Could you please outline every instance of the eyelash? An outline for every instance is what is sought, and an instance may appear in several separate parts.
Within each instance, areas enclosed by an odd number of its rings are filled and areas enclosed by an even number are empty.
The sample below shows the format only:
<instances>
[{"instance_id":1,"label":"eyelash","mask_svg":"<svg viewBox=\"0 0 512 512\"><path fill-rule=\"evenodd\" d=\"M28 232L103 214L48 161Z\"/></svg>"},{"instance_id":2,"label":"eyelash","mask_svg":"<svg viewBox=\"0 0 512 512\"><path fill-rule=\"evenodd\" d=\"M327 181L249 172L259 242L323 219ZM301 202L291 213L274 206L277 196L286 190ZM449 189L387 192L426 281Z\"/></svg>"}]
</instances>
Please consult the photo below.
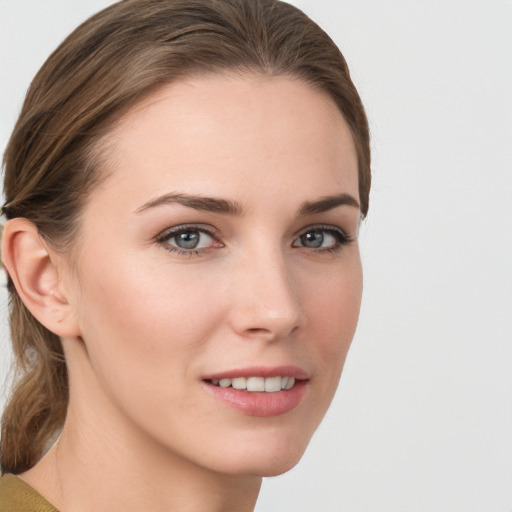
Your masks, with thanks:
<instances>
[{"instance_id":1,"label":"eyelash","mask_svg":"<svg viewBox=\"0 0 512 512\"><path fill-rule=\"evenodd\" d=\"M156 241L160 244L164 246L165 249L180 256L184 256L188 257L199 256L212 249L224 247L224 245L219 241L220 235L219 231L213 228L207 229L205 227L196 225L180 225L165 230L156 237ZM168 242L181 234L188 233L191 232L196 232L205 234L211 237L215 241L214 245L209 247L196 249L185 249L174 246Z\"/></svg>"},{"instance_id":2,"label":"eyelash","mask_svg":"<svg viewBox=\"0 0 512 512\"><path fill-rule=\"evenodd\" d=\"M333 247L329 247L312 249L314 253L334 253L340 251L345 246L349 245L353 242L354 238L353 236L348 234L341 229L331 225L312 225L314 226L309 226L303 230L297 235L296 239L299 239L306 234L315 232L326 233L330 235L335 239L336 243ZM295 246L298 247L305 247L303 246Z\"/></svg>"},{"instance_id":3,"label":"eyelash","mask_svg":"<svg viewBox=\"0 0 512 512\"><path fill-rule=\"evenodd\" d=\"M180 225L167 229L155 237L156 242L162 245L167 250L180 256L189 257L200 256L213 249L225 247L220 240L220 232L214 228L206 229L205 227L196 225ZM353 241L353 236L346 233L341 229L331 225L312 225L304 229L296 235L292 247L309 249L315 253L334 253L339 251L345 246L350 245ZM170 244L169 241L181 234L195 232L206 234L211 237L214 241L213 245L204 248L194 249L184 249ZM336 243L334 246L321 248L309 248L303 245L295 245L296 241L305 235L313 232L318 232L331 235L335 239Z\"/></svg>"}]
</instances>

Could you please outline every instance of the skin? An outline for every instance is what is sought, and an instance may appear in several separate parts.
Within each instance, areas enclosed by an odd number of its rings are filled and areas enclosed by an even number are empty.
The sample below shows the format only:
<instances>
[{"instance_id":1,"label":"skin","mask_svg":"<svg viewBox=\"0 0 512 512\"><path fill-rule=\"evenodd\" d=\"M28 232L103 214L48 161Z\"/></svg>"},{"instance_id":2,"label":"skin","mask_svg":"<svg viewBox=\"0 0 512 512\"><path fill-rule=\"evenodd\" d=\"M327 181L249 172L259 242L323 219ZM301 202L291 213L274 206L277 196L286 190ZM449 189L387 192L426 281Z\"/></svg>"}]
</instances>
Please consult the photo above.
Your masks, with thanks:
<instances>
[{"instance_id":1,"label":"skin","mask_svg":"<svg viewBox=\"0 0 512 512\"><path fill-rule=\"evenodd\" d=\"M293 78L250 75L198 76L166 86L130 111L108 137L107 179L91 193L82 215L79 239L73 255L58 255L45 246L51 257L55 278L47 287L63 306L53 307L58 332L63 338L70 376L70 405L62 437L39 464L22 476L62 511L109 510L175 510L190 511L253 510L262 476L282 473L296 465L333 398L357 321L361 299L362 275L357 236L359 213L357 204L342 204L323 212L298 214L304 204L344 193L358 201L357 158L350 130L332 99ZM204 375L252 366L296 365L308 373L305 395L295 409L274 417L251 416L222 402L205 390ZM148 206L164 194L186 194L224 199L237 204L237 214L204 211L170 201ZM192 223L201 242L198 250L176 253L176 238L161 236L167 229ZM321 247L304 246L305 233L325 237ZM351 240L342 245L331 230L343 231ZM213 235L198 234L197 228L216 231Z\"/></svg>"}]
</instances>

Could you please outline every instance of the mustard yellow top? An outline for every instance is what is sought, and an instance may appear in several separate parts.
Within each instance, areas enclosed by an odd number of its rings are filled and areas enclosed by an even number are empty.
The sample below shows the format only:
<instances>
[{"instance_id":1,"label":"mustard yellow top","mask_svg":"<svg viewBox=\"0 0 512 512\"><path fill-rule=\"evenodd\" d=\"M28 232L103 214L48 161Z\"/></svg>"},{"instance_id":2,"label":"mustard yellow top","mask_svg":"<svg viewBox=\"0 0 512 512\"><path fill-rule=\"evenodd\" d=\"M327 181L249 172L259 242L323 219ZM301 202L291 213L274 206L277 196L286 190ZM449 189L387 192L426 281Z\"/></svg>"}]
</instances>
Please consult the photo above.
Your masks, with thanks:
<instances>
[{"instance_id":1,"label":"mustard yellow top","mask_svg":"<svg viewBox=\"0 0 512 512\"><path fill-rule=\"evenodd\" d=\"M58 510L52 505L41 495L38 492L17 476L10 474L6 474L0 478L0 512L58 512Z\"/></svg>"}]
</instances>

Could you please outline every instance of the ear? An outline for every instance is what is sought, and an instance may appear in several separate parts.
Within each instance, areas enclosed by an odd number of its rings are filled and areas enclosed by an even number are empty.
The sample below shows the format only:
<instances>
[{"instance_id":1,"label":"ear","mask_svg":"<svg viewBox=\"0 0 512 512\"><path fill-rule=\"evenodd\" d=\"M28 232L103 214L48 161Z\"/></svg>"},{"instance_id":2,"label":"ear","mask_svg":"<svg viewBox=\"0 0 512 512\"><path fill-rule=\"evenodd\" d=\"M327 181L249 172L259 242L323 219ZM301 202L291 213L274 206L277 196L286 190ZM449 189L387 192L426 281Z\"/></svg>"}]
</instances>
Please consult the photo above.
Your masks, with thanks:
<instances>
[{"instance_id":1,"label":"ear","mask_svg":"<svg viewBox=\"0 0 512 512\"><path fill-rule=\"evenodd\" d=\"M72 337L79 336L79 328L72 302L69 300L62 274L63 270L63 258L50 248L40 235L36 226L26 218L16 218L6 222L3 230L1 251L3 263L22 301L36 319L49 330L61 337Z\"/></svg>"}]
</instances>

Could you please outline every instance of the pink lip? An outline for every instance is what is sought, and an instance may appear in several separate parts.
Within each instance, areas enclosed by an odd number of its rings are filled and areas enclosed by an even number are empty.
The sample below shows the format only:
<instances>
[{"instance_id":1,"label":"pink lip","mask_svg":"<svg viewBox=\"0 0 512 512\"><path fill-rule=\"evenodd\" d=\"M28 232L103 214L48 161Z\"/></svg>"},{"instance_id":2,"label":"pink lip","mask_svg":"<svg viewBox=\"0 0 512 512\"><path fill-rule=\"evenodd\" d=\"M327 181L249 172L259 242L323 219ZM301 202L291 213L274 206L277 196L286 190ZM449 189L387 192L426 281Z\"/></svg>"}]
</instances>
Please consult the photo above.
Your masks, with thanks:
<instances>
[{"instance_id":1,"label":"pink lip","mask_svg":"<svg viewBox=\"0 0 512 512\"><path fill-rule=\"evenodd\" d=\"M285 365L287 366L272 367L254 366L241 369L235 369L207 375L203 377L203 380L219 380L225 378L249 377L253 376L268 377L286 376L293 377L298 380L306 380L310 378L309 372L299 367L291 365Z\"/></svg>"},{"instance_id":2,"label":"pink lip","mask_svg":"<svg viewBox=\"0 0 512 512\"><path fill-rule=\"evenodd\" d=\"M306 393L309 382L309 373L305 370L295 366L282 366L273 368L263 367L254 367L227 371L209 375L203 378L203 385L206 391L225 404L249 416L266 417L278 416L287 413L298 406ZM213 385L210 381L225 378L248 377L253 376L267 377L284 376L290 376L296 379L295 385L291 389L274 392L249 392L245 390L237 390L231 387L223 388Z\"/></svg>"}]
</instances>

